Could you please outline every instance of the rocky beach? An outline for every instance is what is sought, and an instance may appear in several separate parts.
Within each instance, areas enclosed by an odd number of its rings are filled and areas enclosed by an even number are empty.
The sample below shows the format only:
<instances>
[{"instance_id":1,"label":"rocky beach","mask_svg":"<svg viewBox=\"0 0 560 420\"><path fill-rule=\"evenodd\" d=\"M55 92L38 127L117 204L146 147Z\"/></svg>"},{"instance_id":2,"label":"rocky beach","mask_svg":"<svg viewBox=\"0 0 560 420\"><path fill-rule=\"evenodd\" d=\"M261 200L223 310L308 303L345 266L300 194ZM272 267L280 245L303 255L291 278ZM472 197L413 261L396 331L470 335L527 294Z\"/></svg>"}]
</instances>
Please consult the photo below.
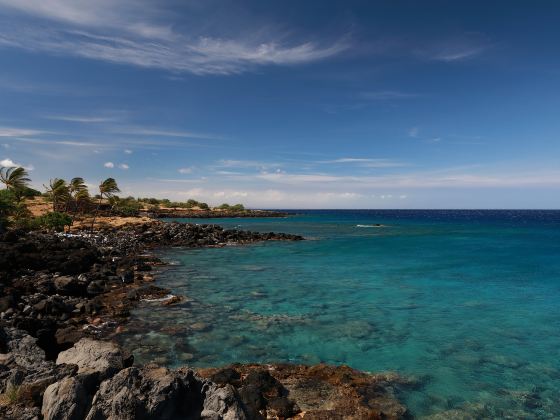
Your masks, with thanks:
<instances>
[{"instance_id":1,"label":"rocky beach","mask_svg":"<svg viewBox=\"0 0 560 420\"><path fill-rule=\"evenodd\" d=\"M152 269L164 264L152 254L153 250L169 247L199 248L249 244L264 241L300 241L302 236L278 233L260 233L222 228L218 225L170 223L151 221L90 232L79 231L68 234L9 231L0 237L0 279L2 287L0 301L0 417L8 419L185 419L338 418L404 418L410 415L396 397L398 387L416 386L409 380L392 374L374 375L357 371L347 367L287 365L236 365L226 368L202 369L197 370L185 367L172 370L152 364L135 366L132 350L120 347L113 340L121 331L134 307L142 300L158 300L163 306L181 303L182 297L158 286Z\"/></svg>"}]
</instances>

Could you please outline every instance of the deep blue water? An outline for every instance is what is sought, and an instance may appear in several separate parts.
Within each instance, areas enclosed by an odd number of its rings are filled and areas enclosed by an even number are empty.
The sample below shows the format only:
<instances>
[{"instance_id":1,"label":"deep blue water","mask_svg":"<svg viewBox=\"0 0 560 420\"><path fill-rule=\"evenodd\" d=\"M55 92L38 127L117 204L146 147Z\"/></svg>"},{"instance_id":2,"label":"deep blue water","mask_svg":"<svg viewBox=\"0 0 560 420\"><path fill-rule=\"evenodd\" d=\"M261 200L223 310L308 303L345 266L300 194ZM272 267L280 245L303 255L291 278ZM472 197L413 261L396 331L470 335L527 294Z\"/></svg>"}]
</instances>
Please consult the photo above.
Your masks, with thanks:
<instances>
[{"instance_id":1,"label":"deep blue water","mask_svg":"<svg viewBox=\"0 0 560 420\"><path fill-rule=\"evenodd\" d=\"M130 331L121 338L134 348L139 362L153 360L170 365L216 366L233 362L278 362L346 364L367 371L392 371L418 379L418 389L402 391L400 396L416 416L444 413L448 418L454 409L477 417L560 418L560 211L331 211L304 211L296 216L279 219L217 219L210 221L224 226L259 231L278 231L302 234L309 240L301 242L278 242L200 250L170 249L161 256L176 263L158 278L158 284L190 298L188 302L171 308L147 303L135 311Z\"/></svg>"}]
</instances>

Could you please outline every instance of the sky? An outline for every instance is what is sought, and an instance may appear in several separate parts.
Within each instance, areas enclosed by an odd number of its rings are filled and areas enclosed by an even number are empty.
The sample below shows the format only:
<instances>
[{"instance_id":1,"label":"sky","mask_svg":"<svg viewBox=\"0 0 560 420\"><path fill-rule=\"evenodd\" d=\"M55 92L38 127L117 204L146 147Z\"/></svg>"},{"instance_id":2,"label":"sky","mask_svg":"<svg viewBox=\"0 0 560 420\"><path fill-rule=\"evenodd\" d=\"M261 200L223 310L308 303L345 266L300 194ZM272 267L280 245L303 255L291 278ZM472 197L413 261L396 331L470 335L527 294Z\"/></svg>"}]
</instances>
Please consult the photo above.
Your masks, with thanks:
<instances>
[{"instance_id":1,"label":"sky","mask_svg":"<svg viewBox=\"0 0 560 420\"><path fill-rule=\"evenodd\" d=\"M216 205L225 202L263 208L560 208L560 3L553 1L400 1L204 0L0 0L0 166L26 166L37 189L53 178L83 176L93 189L106 177L115 177L124 195L185 200L192 198Z\"/></svg>"}]
</instances>

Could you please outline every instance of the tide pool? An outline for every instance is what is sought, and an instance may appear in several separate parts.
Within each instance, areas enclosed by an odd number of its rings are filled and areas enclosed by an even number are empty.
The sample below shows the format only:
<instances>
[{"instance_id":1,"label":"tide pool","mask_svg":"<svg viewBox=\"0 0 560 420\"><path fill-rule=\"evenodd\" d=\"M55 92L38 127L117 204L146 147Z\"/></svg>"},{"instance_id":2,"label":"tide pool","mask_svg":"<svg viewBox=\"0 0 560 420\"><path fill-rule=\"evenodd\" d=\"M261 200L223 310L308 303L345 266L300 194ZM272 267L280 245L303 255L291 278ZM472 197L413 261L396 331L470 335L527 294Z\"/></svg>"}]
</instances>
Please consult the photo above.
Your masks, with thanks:
<instances>
[{"instance_id":1,"label":"tide pool","mask_svg":"<svg viewBox=\"0 0 560 420\"><path fill-rule=\"evenodd\" d=\"M305 211L295 216L281 219L214 219L209 222L247 230L303 234L308 240L300 242L276 242L211 249L171 249L159 256L175 264L158 276L158 284L188 298L183 304L168 307L145 303L133 312L129 330L119 338L134 350L137 362L157 361L169 365L215 366L238 362L276 362L345 364L370 372L391 371L416 378L419 387L402 390L400 396L415 416L466 413L477 417L560 418L560 211ZM182 219L196 224L207 221Z\"/></svg>"}]
</instances>

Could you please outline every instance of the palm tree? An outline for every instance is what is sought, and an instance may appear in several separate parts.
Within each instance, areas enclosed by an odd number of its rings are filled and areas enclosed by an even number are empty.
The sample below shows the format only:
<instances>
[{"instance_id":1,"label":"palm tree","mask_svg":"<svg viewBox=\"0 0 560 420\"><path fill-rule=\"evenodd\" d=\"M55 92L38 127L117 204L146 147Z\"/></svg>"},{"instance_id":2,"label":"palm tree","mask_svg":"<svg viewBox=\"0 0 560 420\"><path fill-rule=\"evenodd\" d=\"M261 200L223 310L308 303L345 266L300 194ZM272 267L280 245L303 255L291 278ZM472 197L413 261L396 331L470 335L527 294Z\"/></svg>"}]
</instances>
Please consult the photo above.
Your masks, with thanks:
<instances>
[{"instance_id":1,"label":"palm tree","mask_svg":"<svg viewBox=\"0 0 560 420\"><path fill-rule=\"evenodd\" d=\"M88 190L86 188L75 193L74 197L76 205L76 214L79 210L81 205L83 211L86 207L87 207L91 205L92 200Z\"/></svg>"},{"instance_id":2,"label":"palm tree","mask_svg":"<svg viewBox=\"0 0 560 420\"><path fill-rule=\"evenodd\" d=\"M0 167L0 181L5 185L8 190L12 190L14 193L18 202L21 200L22 196L23 190L28 187L28 183L31 181L28 177L28 172L22 167Z\"/></svg>"},{"instance_id":3,"label":"palm tree","mask_svg":"<svg viewBox=\"0 0 560 420\"><path fill-rule=\"evenodd\" d=\"M83 198L84 196L84 191L89 197L88 189L85 183L83 178L79 177L73 177L68 185L68 189L69 195L66 207L66 212L68 212L70 203L74 202L76 213L78 206L78 197Z\"/></svg>"},{"instance_id":4,"label":"palm tree","mask_svg":"<svg viewBox=\"0 0 560 420\"><path fill-rule=\"evenodd\" d=\"M71 218L71 222L70 226L72 226L75 218L79 210L81 204L84 206L90 203L91 199L89 193L87 185L85 183L83 178L79 177L73 177L68 185L68 189L69 195L66 205L66 212L68 213L70 209L70 204L72 203L74 207L74 212Z\"/></svg>"},{"instance_id":5,"label":"palm tree","mask_svg":"<svg viewBox=\"0 0 560 420\"><path fill-rule=\"evenodd\" d=\"M47 191L47 193L53 201L53 211L57 211L58 205L61 202L67 201L70 195L69 192L69 188L65 180L60 178L56 178L50 180L49 186L44 186Z\"/></svg>"},{"instance_id":6,"label":"palm tree","mask_svg":"<svg viewBox=\"0 0 560 420\"><path fill-rule=\"evenodd\" d=\"M112 198L116 193L120 192L117 183L114 178L108 178L102 182L99 186L99 201L98 201L94 217L91 226L91 230L93 231L95 220L97 216L103 197Z\"/></svg>"}]
</instances>

